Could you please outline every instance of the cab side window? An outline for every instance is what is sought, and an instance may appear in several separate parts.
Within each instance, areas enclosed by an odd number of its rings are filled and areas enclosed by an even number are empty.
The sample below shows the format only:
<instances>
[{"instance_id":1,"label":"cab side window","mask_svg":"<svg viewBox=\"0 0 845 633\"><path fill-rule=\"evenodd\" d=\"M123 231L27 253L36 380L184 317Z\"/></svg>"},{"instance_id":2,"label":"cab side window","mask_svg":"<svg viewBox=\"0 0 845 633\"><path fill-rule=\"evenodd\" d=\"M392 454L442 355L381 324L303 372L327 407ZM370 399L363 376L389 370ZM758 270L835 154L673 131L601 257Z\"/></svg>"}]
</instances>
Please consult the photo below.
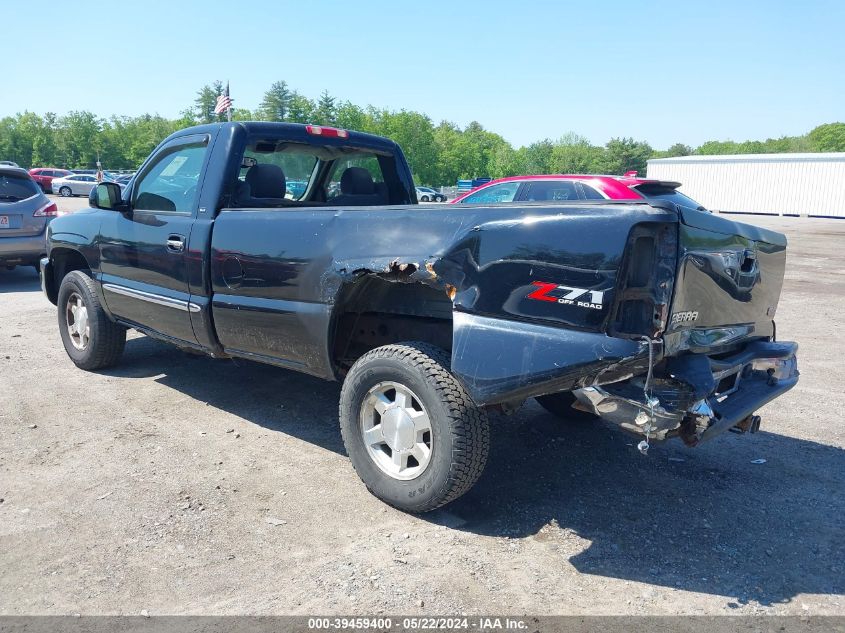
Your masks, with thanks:
<instances>
[{"instance_id":1,"label":"cab side window","mask_svg":"<svg viewBox=\"0 0 845 633\"><path fill-rule=\"evenodd\" d=\"M190 214L196 203L199 179L207 149L206 143L197 143L176 146L162 151L137 182L134 193L133 208L137 210L172 212Z\"/></svg>"}]
</instances>

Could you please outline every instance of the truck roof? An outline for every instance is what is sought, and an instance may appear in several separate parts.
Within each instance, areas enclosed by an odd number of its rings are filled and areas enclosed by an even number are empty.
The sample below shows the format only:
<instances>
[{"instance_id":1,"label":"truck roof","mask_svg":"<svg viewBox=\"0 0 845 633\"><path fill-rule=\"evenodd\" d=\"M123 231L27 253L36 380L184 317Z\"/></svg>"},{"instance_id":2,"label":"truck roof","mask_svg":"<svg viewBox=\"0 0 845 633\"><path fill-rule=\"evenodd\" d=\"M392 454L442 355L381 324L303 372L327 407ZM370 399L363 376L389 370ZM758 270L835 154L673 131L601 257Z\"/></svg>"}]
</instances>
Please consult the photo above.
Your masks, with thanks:
<instances>
[{"instance_id":1,"label":"truck roof","mask_svg":"<svg viewBox=\"0 0 845 633\"><path fill-rule=\"evenodd\" d=\"M204 124L190 127L179 130L167 137L164 142L183 136L194 134L212 133L221 129L230 129L239 128L244 130L250 135L264 135L284 138L299 142L317 145L348 145L391 152L395 152L399 147L395 142L387 138L367 133L350 130L343 130L334 127L295 123L252 121L227 122ZM330 135L320 134L319 131L332 131ZM337 136L336 131L344 132L345 136Z\"/></svg>"}]
</instances>

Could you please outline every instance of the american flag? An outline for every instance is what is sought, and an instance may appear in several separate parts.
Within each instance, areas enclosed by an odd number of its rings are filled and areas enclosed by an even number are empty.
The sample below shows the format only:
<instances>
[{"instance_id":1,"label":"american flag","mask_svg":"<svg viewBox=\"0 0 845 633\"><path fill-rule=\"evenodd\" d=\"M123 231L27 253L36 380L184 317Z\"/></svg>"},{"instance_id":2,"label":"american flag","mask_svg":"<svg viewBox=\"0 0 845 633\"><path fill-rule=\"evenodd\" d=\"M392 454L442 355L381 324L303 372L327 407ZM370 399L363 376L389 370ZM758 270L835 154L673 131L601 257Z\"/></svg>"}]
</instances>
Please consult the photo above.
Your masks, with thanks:
<instances>
[{"instance_id":1,"label":"american flag","mask_svg":"<svg viewBox=\"0 0 845 633\"><path fill-rule=\"evenodd\" d=\"M224 113L224 112L228 114L231 108L232 102L229 95L229 85L227 81L226 87L223 93L217 97L216 105L214 111L215 114L219 115Z\"/></svg>"}]
</instances>

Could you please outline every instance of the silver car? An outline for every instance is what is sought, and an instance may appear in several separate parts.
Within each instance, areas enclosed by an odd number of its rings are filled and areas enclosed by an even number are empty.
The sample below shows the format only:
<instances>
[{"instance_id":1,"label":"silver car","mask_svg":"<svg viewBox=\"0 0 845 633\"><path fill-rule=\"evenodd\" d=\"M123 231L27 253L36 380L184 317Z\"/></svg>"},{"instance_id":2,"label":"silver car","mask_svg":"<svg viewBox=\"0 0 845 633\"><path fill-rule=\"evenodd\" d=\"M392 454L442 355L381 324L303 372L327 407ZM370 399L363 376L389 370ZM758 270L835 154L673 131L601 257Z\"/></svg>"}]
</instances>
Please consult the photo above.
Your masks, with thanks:
<instances>
[{"instance_id":1,"label":"silver car","mask_svg":"<svg viewBox=\"0 0 845 633\"><path fill-rule=\"evenodd\" d=\"M438 192L434 189L430 187L420 186L416 187L417 198L419 202L427 202L431 201L436 202L445 202L448 198L443 194Z\"/></svg>"},{"instance_id":2,"label":"silver car","mask_svg":"<svg viewBox=\"0 0 845 633\"><path fill-rule=\"evenodd\" d=\"M97 179L94 175L84 174L73 174L62 178L54 178L51 185L53 192L64 197L78 196L88 196L97 183Z\"/></svg>"},{"instance_id":3,"label":"silver car","mask_svg":"<svg viewBox=\"0 0 845 633\"><path fill-rule=\"evenodd\" d=\"M33 265L38 269L39 258L46 253L46 226L57 213L57 205L44 194L37 184L24 169L0 166L0 264L10 269L17 265Z\"/></svg>"}]
</instances>

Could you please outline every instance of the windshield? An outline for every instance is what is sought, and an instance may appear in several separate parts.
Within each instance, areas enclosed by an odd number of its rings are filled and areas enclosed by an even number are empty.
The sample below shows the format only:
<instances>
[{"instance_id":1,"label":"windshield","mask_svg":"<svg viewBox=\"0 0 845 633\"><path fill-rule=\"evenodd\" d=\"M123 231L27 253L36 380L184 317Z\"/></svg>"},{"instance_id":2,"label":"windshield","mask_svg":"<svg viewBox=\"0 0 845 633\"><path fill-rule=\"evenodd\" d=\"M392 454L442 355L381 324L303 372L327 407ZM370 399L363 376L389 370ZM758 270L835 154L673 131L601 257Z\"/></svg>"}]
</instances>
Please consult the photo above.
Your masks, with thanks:
<instances>
[{"instance_id":1,"label":"windshield","mask_svg":"<svg viewBox=\"0 0 845 633\"><path fill-rule=\"evenodd\" d=\"M28 198L38 193L39 189L35 182L28 178L20 176L7 174L0 174L0 202L14 202Z\"/></svg>"}]
</instances>

